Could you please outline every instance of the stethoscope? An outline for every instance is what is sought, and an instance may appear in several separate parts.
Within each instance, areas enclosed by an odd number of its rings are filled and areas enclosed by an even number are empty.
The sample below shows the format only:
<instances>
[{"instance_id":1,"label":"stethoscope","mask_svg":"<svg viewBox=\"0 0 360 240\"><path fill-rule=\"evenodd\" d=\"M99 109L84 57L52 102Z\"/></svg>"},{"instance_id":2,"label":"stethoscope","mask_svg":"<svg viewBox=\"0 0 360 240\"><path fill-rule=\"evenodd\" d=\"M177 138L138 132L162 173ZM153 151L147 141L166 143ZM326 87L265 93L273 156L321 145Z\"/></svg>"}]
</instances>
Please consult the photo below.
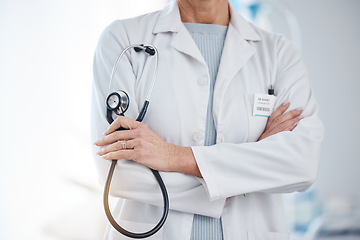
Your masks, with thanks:
<instances>
[{"instance_id":1,"label":"stethoscope","mask_svg":"<svg viewBox=\"0 0 360 240\"><path fill-rule=\"evenodd\" d=\"M155 84L158 61L158 52L156 48L151 45L146 46L142 45L130 45L123 50L117 59L113 67L111 75L109 94L106 100L106 115L107 121L111 124L114 120L113 116L123 116L129 106L130 100L128 95L124 90L113 91L114 76L119 62L123 55L129 50L133 48L137 52L143 51L150 56L155 56L155 65L153 77L148 94L138 115L136 121L140 122L144 119L149 103L150 98ZM108 198L110 186L117 160L112 160L107 179L105 185L103 199L105 212L108 219L112 226L119 232L127 237L136 238L147 238L158 232L165 222L169 211L169 199L165 185L158 171L150 169L155 177L160 187L163 197L164 207L162 216L160 220L154 228L144 233L138 233L130 232L120 226L114 219L109 208ZM127 130L121 127L117 130Z\"/></svg>"}]
</instances>

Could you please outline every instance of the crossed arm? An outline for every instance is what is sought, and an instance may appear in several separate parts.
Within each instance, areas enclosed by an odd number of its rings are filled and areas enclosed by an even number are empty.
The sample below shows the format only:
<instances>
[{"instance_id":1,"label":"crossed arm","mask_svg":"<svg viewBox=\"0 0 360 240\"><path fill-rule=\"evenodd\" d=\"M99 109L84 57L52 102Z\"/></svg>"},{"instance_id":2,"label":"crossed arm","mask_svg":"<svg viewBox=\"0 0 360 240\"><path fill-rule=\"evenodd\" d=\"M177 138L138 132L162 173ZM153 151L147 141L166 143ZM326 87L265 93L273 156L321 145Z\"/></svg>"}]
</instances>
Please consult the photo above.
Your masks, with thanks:
<instances>
[{"instance_id":1,"label":"crossed arm","mask_svg":"<svg viewBox=\"0 0 360 240\"><path fill-rule=\"evenodd\" d=\"M124 117L118 117L109 127L102 138L94 144L103 148L97 154L101 156L106 160L127 159L132 160L155 170L166 172L180 172L198 177L202 177L194 156L190 147L184 147L168 143L161 139L157 134L152 131L143 123L138 122L130 118ZM302 118L302 109L295 109L285 113L288 108L290 103L286 102L278 107L269 118L264 131L257 141L259 141L277 133L284 131L292 131ZM115 130L122 127L130 130L117 131ZM126 150L123 146L124 141L126 141ZM152 150L157 148L157 152Z\"/></svg>"}]
</instances>

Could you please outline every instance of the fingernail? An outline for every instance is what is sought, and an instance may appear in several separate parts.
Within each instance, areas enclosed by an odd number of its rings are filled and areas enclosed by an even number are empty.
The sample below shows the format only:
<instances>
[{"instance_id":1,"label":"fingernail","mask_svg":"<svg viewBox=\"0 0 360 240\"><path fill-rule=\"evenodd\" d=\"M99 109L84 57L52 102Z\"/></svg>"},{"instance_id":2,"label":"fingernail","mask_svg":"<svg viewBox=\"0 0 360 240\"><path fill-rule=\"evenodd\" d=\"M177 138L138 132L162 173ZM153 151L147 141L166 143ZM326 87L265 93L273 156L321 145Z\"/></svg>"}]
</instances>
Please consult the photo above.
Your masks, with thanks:
<instances>
[{"instance_id":1,"label":"fingernail","mask_svg":"<svg viewBox=\"0 0 360 240\"><path fill-rule=\"evenodd\" d=\"M290 101L285 101L282 105L284 106L290 103L288 102Z\"/></svg>"},{"instance_id":2,"label":"fingernail","mask_svg":"<svg viewBox=\"0 0 360 240\"><path fill-rule=\"evenodd\" d=\"M299 122L295 122L294 125L295 126L297 126Z\"/></svg>"},{"instance_id":3,"label":"fingernail","mask_svg":"<svg viewBox=\"0 0 360 240\"><path fill-rule=\"evenodd\" d=\"M297 117L299 120L303 119L304 117L305 116L301 115Z\"/></svg>"},{"instance_id":4,"label":"fingernail","mask_svg":"<svg viewBox=\"0 0 360 240\"><path fill-rule=\"evenodd\" d=\"M99 145L97 144L101 141L99 140L96 141L92 144L97 145Z\"/></svg>"},{"instance_id":5,"label":"fingernail","mask_svg":"<svg viewBox=\"0 0 360 240\"><path fill-rule=\"evenodd\" d=\"M109 132L109 130L106 130L103 134L103 135L107 135Z\"/></svg>"},{"instance_id":6,"label":"fingernail","mask_svg":"<svg viewBox=\"0 0 360 240\"><path fill-rule=\"evenodd\" d=\"M298 111L303 111L303 108L301 107L295 109Z\"/></svg>"},{"instance_id":7,"label":"fingernail","mask_svg":"<svg viewBox=\"0 0 360 240\"><path fill-rule=\"evenodd\" d=\"M100 156L102 152L102 150L101 150L96 153L96 154Z\"/></svg>"}]
</instances>

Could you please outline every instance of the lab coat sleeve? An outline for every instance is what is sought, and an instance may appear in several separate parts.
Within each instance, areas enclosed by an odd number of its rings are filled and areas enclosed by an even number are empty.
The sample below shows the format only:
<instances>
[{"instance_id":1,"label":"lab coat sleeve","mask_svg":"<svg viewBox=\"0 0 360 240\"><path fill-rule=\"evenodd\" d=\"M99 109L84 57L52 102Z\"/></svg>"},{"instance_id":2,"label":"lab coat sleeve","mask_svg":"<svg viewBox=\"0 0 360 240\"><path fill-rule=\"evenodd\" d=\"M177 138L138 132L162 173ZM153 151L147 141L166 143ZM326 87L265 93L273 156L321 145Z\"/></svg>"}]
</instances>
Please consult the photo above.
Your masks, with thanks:
<instances>
[{"instance_id":1,"label":"lab coat sleeve","mask_svg":"<svg viewBox=\"0 0 360 240\"><path fill-rule=\"evenodd\" d=\"M93 71L94 76L92 90L91 115L91 140L94 142L102 137L109 125L106 119L105 113L106 107L105 103L107 95L109 94L110 76L112 69L117 58L123 49L130 44L126 35L126 31L120 22L113 22L102 34L95 52ZM159 186L150 170L145 166L129 160L118 160L111 184L110 192L112 196L125 199L129 199L163 207L162 195ZM170 203L170 209L186 212L207 215L215 217L220 217L226 199L221 199L217 201L210 201L203 186L199 182L196 178L180 173L168 173L160 172L163 178L169 195ZM134 87L136 80L131 59L131 54L141 54L130 50L125 54L120 62L117 70L115 76L114 90L125 90L128 94L130 98L130 106L125 116L135 119L139 111L139 106L136 102L135 92ZM101 184L104 186L111 163L96 155L95 153L101 149L93 145L93 153Z\"/></svg>"},{"instance_id":2,"label":"lab coat sleeve","mask_svg":"<svg viewBox=\"0 0 360 240\"><path fill-rule=\"evenodd\" d=\"M307 71L300 55L294 47L284 38L280 38L277 45L276 76L275 88L278 96L276 107L287 100L291 103L289 109L300 107L304 109L303 115L304 117L293 131L281 132L258 142L254 139L249 142L236 144L232 143L222 143L209 147L191 147L203 177L202 182L212 200L254 192L275 193L287 193L297 191L304 191L313 183L316 178L320 155L320 148L323 137L323 126L318 117L318 105L309 84Z\"/></svg>"}]
</instances>

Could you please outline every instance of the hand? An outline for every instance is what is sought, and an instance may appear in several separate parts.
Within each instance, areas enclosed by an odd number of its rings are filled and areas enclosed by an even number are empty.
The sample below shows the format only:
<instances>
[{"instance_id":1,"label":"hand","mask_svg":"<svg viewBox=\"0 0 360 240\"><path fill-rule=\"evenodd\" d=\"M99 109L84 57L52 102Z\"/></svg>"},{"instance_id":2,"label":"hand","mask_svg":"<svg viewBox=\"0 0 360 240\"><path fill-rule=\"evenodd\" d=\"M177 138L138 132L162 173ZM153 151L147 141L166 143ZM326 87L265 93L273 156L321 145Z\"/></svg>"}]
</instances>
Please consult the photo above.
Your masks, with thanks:
<instances>
[{"instance_id":1,"label":"hand","mask_svg":"<svg viewBox=\"0 0 360 240\"><path fill-rule=\"evenodd\" d=\"M156 134L148 128L145 124L126 117L118 117L110 126L103 137L95 144L98 146L103 146L102 150L97 154L108 160L126 159L135 161L154 169L164 171L171 171L171 162L174 149L174 145L169 144L163 140ZM129 130L116 131L120 126Z\"/></svg>"},{"instance_id":2,"label":"hand","mask_svg":"<svg viewBox=\"0 0 360 240\"><path fill-rule=\"evenodd\" d=\"M285 131L292 131L297 125L300 120L303 119L303 115L302 117L301 115L303 111L302 108L295 109L290 111L286 113L284 113L288 108L290 104L291 103L287 102L278 107L271 115L268 120L264 131L257 141L259 141L277 133Z\"/></svg>"},{"instance_id":3,"label":"hand","mask_svg":"<svg viewBox=\"0 0 360 240\"><path fill-rule=\"evenodd\" d=\"M135 161L148 167L155 170L170 172L171 171L181 172L197 176L201 176L191 149L190 147L183 147L168 143L162 139L145 125L145 124L126 117L118 117L110 126L103 137L98 141L95 144L104 148L97 154L108 160L126 159ZM130 130L115 131L121 127L122 127Z\"/></svg>"}]
</instances>

